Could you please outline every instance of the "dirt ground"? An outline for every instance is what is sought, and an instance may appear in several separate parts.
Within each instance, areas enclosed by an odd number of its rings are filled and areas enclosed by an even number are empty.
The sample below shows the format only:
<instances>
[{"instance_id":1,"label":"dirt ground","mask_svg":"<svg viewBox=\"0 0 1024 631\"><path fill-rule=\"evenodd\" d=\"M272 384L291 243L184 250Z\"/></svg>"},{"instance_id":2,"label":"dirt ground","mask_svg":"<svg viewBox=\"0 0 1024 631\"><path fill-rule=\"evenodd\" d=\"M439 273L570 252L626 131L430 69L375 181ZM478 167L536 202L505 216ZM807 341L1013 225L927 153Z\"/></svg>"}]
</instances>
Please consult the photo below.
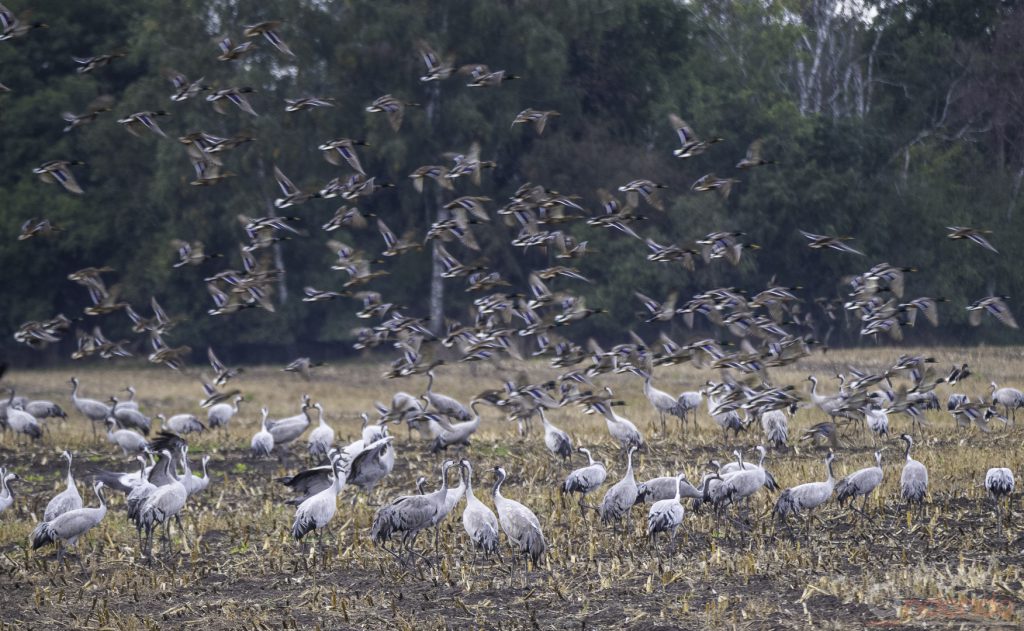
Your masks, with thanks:
<instances>
[{"instance_id":1,"label":"dirt ground","mask_svg":"<svg viewBox=\"0 0 1024 631\"><path fill-rule=\"evenodd\" d=\"M323 402L340 441L358 436L357 413L397 389L422 392L420 381L381 382L379 365L326 368L307 383L270 369L251 369L238 381L248 399L228 432L188 436L193 462L210 453L211 486L185 506L183 536L175 529L170 552L155 543L156 561L147 565L119 493L108 493L111 509L102 524L85 537L64 568L56 565L54 548L29 551L28 536L50 498L63 487L62 448L75 451L75 474L87 506L97 503L86 482L92 469L129 470L132 463L100 438L94 440L88 422L70 406L67 369L14 374L5 379L28 396L53 398L70 412L67 422L51 421L44 439L30 444L8 433L0 435L0 464L22 475L14 506L0 516L0 628L193 629L442 629L975 628L1019 628L1022 622L1024 535L1016 502L1000 521L980 485L988 466L1010 466L1019 476L1024 458L1024 434L1019 427L957 431L946 412L933 412L913 454L930 468L930 493L925 508L909 512L897 499L902 450L899 440L888 440L884 454L885 483L868 504L868 518L830 503L809 523L775 524L770 511L778 494L758 493L748 510L688 512L673 550L645 538L646 506L636 506L628 532L616 532L590 514L585 522L573 501L562 502L557 487L570 469L545 452L539 427L523 438L494 408L485 407L482 428L464 455L474 461L476 494L488 503L496 464L510 472L502 493L529 506L539 517L550 549L539 566L512 565L507 547L501 560L475 555L464 538L460 505L443 525L437 553L428 532L416 542L425 559L410 568L372 545L367 532L377 503L413 492L415 478L424 474L435 489L441 460L396 425L397 467L369 499L346 488L339 497L339 511L321 548L312 537L305 549L289 537L293 509L283 504L288 490L273 480L306 465L303 444L295 444L287 460L250 458L248 439L259 427L258 407L266 403L280 416L296 413L301 392ZM710 457L727 460L733 447L749 448L763 441L758 428L726 442L702 408L697 432L670 424L669 437L656 435L653 415L636 378L616 377L608 382L629 404L621 410L648 436L649 448L636 462L638 480L682 471L696 481ZM162 370L80 369L86 396L96 397L134 382L147 413L197 411L195 383ZM767 465L783 487L824 478L824 448L797 441L801 429L823 419L810 407L792 418L790 446L769 455ZM581 445L593 446L609 468L608 484L621 479L625 466L601 421L566 408L550 416ZM871 437L854 430L846 434L835 465L837 477L873 463ZM437 387L464 400L495 383L495 374L448 371ZM983 358L981 371L1009 383L1014 366L995 356ZM685 368L663 376L659 387L681 391L697 377ZM785 375L792 384L812 371L812 365ZM988 384L980 378L964 387L979 394ZM910 429L905 417L893 417L896 432ZM585 464L577 454L572 467Z\"/></svg>"}]
</instances>

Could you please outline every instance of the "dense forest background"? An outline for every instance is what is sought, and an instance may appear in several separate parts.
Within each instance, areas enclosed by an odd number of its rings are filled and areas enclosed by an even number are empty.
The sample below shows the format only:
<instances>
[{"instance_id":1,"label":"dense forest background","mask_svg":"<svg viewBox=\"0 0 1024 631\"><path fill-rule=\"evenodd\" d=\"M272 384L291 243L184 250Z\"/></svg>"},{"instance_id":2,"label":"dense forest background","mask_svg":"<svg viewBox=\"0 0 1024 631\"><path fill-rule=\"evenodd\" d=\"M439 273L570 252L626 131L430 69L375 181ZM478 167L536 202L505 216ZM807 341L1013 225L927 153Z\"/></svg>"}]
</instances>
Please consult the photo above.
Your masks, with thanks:
<instances>
[{"instance_id":1,"label":"dense forest background","mask_svg":"<svg viewBox=\"0 0 1024 631\"><path fill-rule=\"evenodd\" d=\"M264 362L307 353L324 360L350 352L355 309L349 300L302 303L303 286L335 290L342 282L325 241L333 237L369 250L384 248L377 230L327 234L319 230L341 200L314 200L286 211L301 218L305 235L275 244L276 262L285 272L273 313L258 309L213 318L202 278L238 263L239 213L258 217L272 213L276 164L301 188L318 188L342 171L323 160L316 145L340 136L367 140L359 155L367 173L394 185L358 202L400 233L413 228L421 239L439 200L416 192L407 176L420 165L446 163L442 155L480 142L483 158L498 162L478 187L465 185L459 193L491 197L495 209L526 181L577 196L590 210L598 207L596 192L642 177L664 184L665 213L646 208L637 232L684 245L714 230L739 230L760 247L735 267L722 262L688 272L678 265L649 263L642 243L580 222L563 226L597 251L579 263L593 284L572 287L609 312L573 326L572 337L621 342L639 309L634 289L659 298L676 289L683 300L710 287L730 286L756 293L770 280L797 287L803 299L844 297L843 279L884 261L921 270L909 276L907 295L941 297L942 327L908 330L908 342L1017 343L1020 333L991 323L974 330L966 324L966 304L991 293L1008 294L1020 317L1024 284L1019 261L1024 252L1020 192L1024 167L1024 11L1013 1L669 0L471 0L450 2L271 0L255 3L230 0L31 0L32 18L50 25L0 46L0 123L0 351L21 357L31 353L11 337L25 320L81 314L89 295L65 277L81 267L110 265L122 299L147 312L151 295L182 321L170 341ZM177 136L201 129L224 137L243 131L257 138L226 158L226 168L238 175L212 187L189 186L193 171ZM392 273L371 286L415 315L428 315L432 252L427 247L383 264ZM530 269L546 266L554 253L510 246L513 230L497 219L475 229L484 257L522 292ZM423 84L419 39L461 64L485 63L523 77L494 89L469 89L463 77ZM233 108L221 116L202 98L175 104L164 72L171 68L219 87L251 85L255 118ZM285 19L279 32L297 56L288 59L266 44L240 62L218 62L214 37L266 19ZM702 136L725 138L706 154L684 161L671 156L679 142L666 117L675 111ZM31 169L50 159L83 160L75 172L85 194L77 196L39 181ZM170 137L132 136L114 120L134 111L169 110L161 125ZM399 133L364 107L383 94L430 106L409 109ZM810 250L797 230L853 236L864 257ZM63 133L62 111L78 112L102 94L114 96L113 110L86 127ZM175 239L200 240L225 259L174 270ZM987 228L1000 255L944 237L953 224ZM689 192L692 182L706 173L741 179L729 197ZM472 299L459 279L444 284L444 314L464 318ZM542 136L510 122L526 107L559 111ZM64 230L53 237L17 241L19 227L29 217L47 217ZM122 50L127 56L89 74L77 74L72 58ZM743 173L733 167L758 137L773 165ZM310 95L334 97L335 107L285 114L284 99ZM841 318L829 344L862 344L855 319L844 329ZM111 338L126 336L130 323L121 313L103 320ZM69 356L71 336L35 356L50 360ZM672 327L682 339L690 334L680 322ZM9 0L14 12L30 7ZM92 328L87 315L76 327Z\"/></svg>"}]
</instances>

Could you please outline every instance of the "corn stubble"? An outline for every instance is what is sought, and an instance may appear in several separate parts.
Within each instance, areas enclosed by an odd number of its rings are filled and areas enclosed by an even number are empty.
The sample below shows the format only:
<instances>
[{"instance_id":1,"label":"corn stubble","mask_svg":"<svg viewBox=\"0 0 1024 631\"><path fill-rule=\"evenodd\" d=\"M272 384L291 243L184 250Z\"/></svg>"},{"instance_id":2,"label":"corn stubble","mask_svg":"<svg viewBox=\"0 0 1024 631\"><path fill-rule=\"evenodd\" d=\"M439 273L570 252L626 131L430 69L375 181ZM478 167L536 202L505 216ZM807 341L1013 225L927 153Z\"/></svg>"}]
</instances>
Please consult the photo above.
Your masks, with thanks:
<instances>
[{"instance_id":1,"label":"corn stubble","mask_svg":"<svg viewBox=\"0 0 1024 631\"><path fill-rule=\"evenodd\" d=\"M73 413L66 423L53 422L41 443L18 446L10 434L0 435L0 462L27 475L14 508L0 517L0 628L214 629L481 628L861 628L868 626L1016 626L1022 624L1022 532L1016 503L1003 510L1001 526L981 484L987 466L1019 467L1024 460L1024 430L956 431L947 412L928 411L924 436L916 436L914 456L927 465L932 481L925 507L908 511L897 495L902 452L898 439L889 441L883 454L884 482L867 502L867 517L829 502L809 524L799 519L780 526L770 516L776 495L758 492L747 509L696 513L689 507L675 540L651 546L644 532L647 506L635 506L629 532L616 534L591 510L583 517L574 500L560 498L556 487L570 470L544 450L540 426L524 439L490 408L466 455L474 464L477 495L490 505L491 468L502 464L510 474L503 490L538 514L550 548L539 565L511 564L511 553L502 536L502 560L474 553L461 530L461 504L442 526L438 554L426 535L416 545L428 561L406 566L372 545L367 533L376 507L344 490L323 546L300 547L288 536L293 510L283 505L287 491L272 479L287 472L276 459L253 460L247 456L248 439L259 426L258 406L288 414L303 391L322 403L341 441L358 437L359 413L399 388L418 393L425 383L380 381L381 365L354 364L322 368L309 383L286 382L275 369L250 369L239 381L248 401L225 435L214 432L189 437L193 459L211 453L212 486L189 502L183 514L184 533L174 530L175 551L146 566L120 497L112 497L110 515L78 544L85 572L74 562L58 568L52 551L28 551L28 537L49 497L63 486L59 450L73 449L81 482L88 467L129 468L109 444L94 442L88 422ZM637 379L610 377L616 395L627 400L627 415L653 439L635 461L638 480L681 472L696 483L710 458L728 460L734 447L748 448L763 442L755 426L727 446L702 407L697 433L674 426L668 438L654 438L657 415L646 402ZM91 392L113 391L133 383L145 410L196 411L192 383L165 380L163 372L90 366L81 372ZM415 477L425 474L434 486L441 457L428 455L425 442L406 443L405 429L395 427L398 464L370 498L375 504L413 491ZM591 446L609 468L608 484L620 479L626 465L599 418L566 408L550 414L578 445ZM793 443L769 454L767 465L783 487L823 478L824 448ZM947 351L934 354L965 358L984 376L961 385L964 393L979 396L989 380L1015 382L1018 349ZM829 352L772 374L788 384L848 364L883 367L895 352ZM68 371L38 371L9 376L20 392L65 401ZM873 463L871 439L855 430L846 433L835 464L837 477ZM444 390L466 400L495 379L488 368L448 370ZM682 387L698 385L701 373L679 366L664 372L659 380ZM824 418L816 410L802 408L791 422L791 437ZM539 362L529 369L539 377L553 371ZM894 417L894 430L910 430L905 417ZM293 454L291 469L303 461Z\"/></svg>"}]
</instances>

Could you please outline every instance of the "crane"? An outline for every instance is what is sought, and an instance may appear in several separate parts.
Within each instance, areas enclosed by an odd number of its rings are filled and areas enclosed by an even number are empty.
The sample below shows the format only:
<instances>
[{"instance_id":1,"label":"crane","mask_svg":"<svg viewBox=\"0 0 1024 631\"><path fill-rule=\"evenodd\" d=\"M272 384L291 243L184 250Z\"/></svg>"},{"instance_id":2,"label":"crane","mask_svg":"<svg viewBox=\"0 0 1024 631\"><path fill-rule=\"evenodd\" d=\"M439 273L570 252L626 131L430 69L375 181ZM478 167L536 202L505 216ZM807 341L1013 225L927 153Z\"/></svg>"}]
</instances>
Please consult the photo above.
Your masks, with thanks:
<instances>
[{"instance_id":1,"label":"crane","mask_svg":"<svg viewBox=\"0 0 1024 631\"><path fill-rule=\"evenodd\" d=\"M869 496L883 481L884 474L881 464L882 453L875 450L874 455L876 466L863 468L843 478L836 486L836 499L840 506L844 505L847 500L851 500L851 506L856 508L853 501L859 496L864 498L860 510L861 514L865 515L866 506Z\"/></svg>"},{"instance_id":2,"label":"crane","mask_svg":"<svg viewBox=\"0 0 1024 631\"><path fill-rule=\"evenodd\" d=\"M443 516L448 487L447 474L450 467L454 466L454 461L446 460L442 464L441 487L430 494L402 496L377 510L372 523L370 534L373 541L398 559L403 560L402 549L411 555L415 554L413 546L418 535L422 530L436 525ZM402 533L402 546L398 554L386 547L387 541L397 533Z\"/></svg>"},{"instance_id":3,"label":"crane","mask_svg":"<svg viewBox=\"0 0 1024 631\"><path fill-rule=\"evenodd\" d=\"M475 550L481 550L487 555L494 553L501 557L499 549L499 524L496 516L488 507L475 496L472 485L472 466L468 460L462 458L460 465L465 477L465 489L466 505L462 517L463 526L473 545Z\"/></svg>"},{"instance_id":4,"label":"crane","mask_svg":"<svg viewBox=\"0 0 1024 631\"><path fill-rule=\"evenodd\" d=\"M835 458L834 453L831 449L824 460L827 471L827 479L823 482L812 482L799 485L785 490L780 496L773 511L773 515L785 520L789 514L800 515L804 509L812 512L831 498L835 484L832 464ZM809 515L805 523L809 529L811 516Z\"/></svg>"},{"instance_id":5,"label":"crane","mask_svg":"<svg viewBox=\"0 0 1024 631\"><path fill-rule=\"evenodd\" d=\"M572 443L568 434L564 431L551 424L547 418L544 407L540 405L539 410L543 425L545 434L544 441L547 448L550 452L556 456L560 456L567 461L571 460L572 450Z\"/></svg>"},{"instance_id":6,"label":"crane","mask_svg":"<svg viewBox=\"0 0 1024 631\"><path fill-rule=\"evenodd\" d=\"M72 454L66 450L61 453L61 458L67 459L66 489L50 500L45 509L43 521L51 521L63 513L73 510L79 509L83 507L83 500L77 488L72 472Z\"/></svg>"},{"instance_id":7,"label":"crane","mask_svg":"<svg viewBox=\"0 0 1024 631\"><path fill-rule=\"evenodd\" d=\"M627 521L627 530L630 524L631 510L636 502L638 491L634 475L632 461L632 454L638 449L635 445L627 450L627 469L622 479L611 487L605 494L599 508L599 513L603 522L613 521L618 522L625 517Z\"/></svg>"},{"instance_id":8,"label":"crane","mask_svg":"<svg viewBox=\"0 0 1024 631\"><path fill-rule=\"evenodd\" d=\"M580 495L578 502L581 513L585 519L585 499L588 494L598 489L605 482L607 475L607 470L603 464L595 461L589 449L581 447L577 450L588 457L588 465L574 470L569 474L560 488L561 493L576 493Z\"/></svg>"},{"instance_id":9,"label":"crane","mask_svg":"<svg viewBox=\"0 0 1024 631\"><path fill-rule=\"evenodd\" d=\"M101 506L94 508L80 508L66 512L50 520L40 522L33 531L31 535L31 543L34 550L51 543L58 543L58 564L62 563L64 556L64 545L74 547L82 536L101 522L105 516L107 511L106 501L102 491L104 485L102 481L95 481L93 489ZM84 564L79 556L79 562L84 572Z\"/></svg>"},{"instance_id":10,"label":"crane","mask_svg":"<svg viewBox=\"0 0 1024 631\"><path fill-rule=\"evenodd\" d=\"M518 549L519 553L529 556L534 564L538 563L545 553L547 546L539 521L536 516L529 508L518 502L504 497L499 489L507 477L505 469L499 466L495 468L496 481L492 491L492 496L497 513L499 523L511 546ZM514 560L518 555L513 555Z\"/></svg>"},{"instance_id":11,"label":"crane","mask_svg":"<svg viewBox=\"0 0 1024 631\"><path fill-rule=\"evenodd\" d=\"M928 473L925 465L911 457L910 452L914 442L910 435L903 433L900 437L905 443L905 462L900 479L901 497L909 505L915 502L921 505L927 492L928 478Z\"/></svg>"}]
</instances>

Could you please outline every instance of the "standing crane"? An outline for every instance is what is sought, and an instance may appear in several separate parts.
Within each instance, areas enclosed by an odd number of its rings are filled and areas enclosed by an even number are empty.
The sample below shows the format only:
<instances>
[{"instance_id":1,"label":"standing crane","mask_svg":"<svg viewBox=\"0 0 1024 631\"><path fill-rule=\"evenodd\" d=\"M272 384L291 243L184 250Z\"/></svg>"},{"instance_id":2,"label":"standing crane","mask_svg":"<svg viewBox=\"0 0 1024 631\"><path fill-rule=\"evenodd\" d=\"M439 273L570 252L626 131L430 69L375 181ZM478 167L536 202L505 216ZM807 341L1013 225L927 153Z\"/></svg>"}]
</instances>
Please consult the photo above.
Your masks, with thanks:
<instances>
[{"instance_id":1,"label":"standing crane","mask_svg":"<svg viewBox=\"0 0 1024 631\"><path fill-rule=\"evenodd\" d=\"M560 488L561 493L576 493L580 495L578 503L582 514L585 519L585 511L587 507L585 503L586 495L598 489L604 482L607 476L607 470L603 464L594 460L589 449L580 447L578 451L586 455L588 459L588 465L577 469L570 473Z\"/></svg>"},{"instance_id":2,"label":"standing crane","mask_svg":"<svg viewBox=\"0 0 1024 631\"><path fill-rule=\"evenodd\" d=\"M293 537L298 541L311 531L317 530L318 542L322 548L323 530L333 518L337 509L337 496L345 485L345 475L341 468L342 462L341 458L336 458L332 463L331 485L303 501L297 508L291 532Z\"/></svg>"},{"instance_id":3,"label":"standing crane","mask_svg":"<svg viewBox=\"0 0 1024 631\"><path fill-rule=\"evenodd\" d=\"M614 440L619 442L623 450L627 450L631 447L642 448L644 445L644 440L641 433L631 421L615 413L609 405L605 402L600 402L592 406L605 417L608 430Z\"/></svg>"},{"instance_id":4,"label":"standing crane","mask_svg":"<svg viewBox=\"0 0 1024 631\"><path fill-rule=\"evenodd\" d=\"M773 513L784 521L789 514L800 515L804 509L812 512L831 498L835 484L832 464L835 458L834 453L831 449L825 459L827 478L824 482L812 482L799 485L783 491L776 503ZM807 516L806 524L809 530L811 515Z\"/></svg>"},{"instance_id":5,"label":"standing crane","mask_svg":"<svg viewBox=\"0 0 1024 631\"><path fill-rule=\"evenodd\" d=\"M138 454L143 452L147 446L147 442L144 436L136 431L128 429L114 429L118 426L116 420L112 418L108 418L106 422L107 426L107 440L121 449L125 456Z\"/></svg>"},{"instance_id":6,"label":"standing crane","mask_svg":"<svg viewBox=\"0 0 1024 631\"><path fill-rule=\"evenodd\" d=\"M572 443L568 434L564 431L551 424L547 418L544 407L540 405L539 410L543 425L545 434L544 441L547 448L551 453L564 459L568 462L571 458L572 452Z\"/></svg>"},{"instance_id":7,"label":"standing crane","mask_svg":"<svg viewBox=\"0 0 1024 631\"><path fill-rule=\"evenodd\" d=\"M60 457L67 460L66 489L52 498L45 508L43 521L51 521L63 513L73 510L79 509L83 507L83 500L77 488L72 472L72 456L70 452L64 451Z\"/></svg>"},{"instance_id":8,"label":"standing crane","mask_svg":"<svg viewBox=\"0 0 1024 631\"><path fill-rule=\"evenodd\" d=\"M432 407L434 411L440 414L454 419L457 421L470 421L476 414L471 412L467 407L457 400L450 396L439 393L433 392L434 376L434 371L432 369L427 371L428 383L426 390L422 398L426 404L422 410L428 410Z\"/></svg>"},{"instance_id":9,"label":"standing crane","mask_svg":"<svg viewBox=\"0 0 1024 631\"><path fill-rule=\"evenodd\" d=\"M1001 513L1002 509L1000 499L1004 496L1010 498L1015 490L1015 481L1013 473L1009 468L989 468L985 477L984 485L995 506L1000 526L1001 532L1002 524Z\"/></svg>"},{"instance_id":10,"label":"standing crane","mask_svg":"<svg viewBox=\"0 0 1024 631\"><path fill-rule=\"evenodd\" d=\"M667 435L667 430L665 418L666 414L677 415L679 403L678 399L663 391L656 388L652 385L652 373L634 368L630 371L641 377L644 381L643 391L646 397L659 416L662 437Z\"/></svg>"},{"instance_id":11,"label":"standing crane","mask_svg":"<svg viewBox=\"0 0 1024 631\"><path fill-rule=\"evenodd\" d=\"M0 514L13 505L14 499L14 494L9 484L20 479L18 475L0 466Z\"/></svg>"},{"instance_id":12,"label":"standing crane","mask_svg":"<svg viewBox=\"0 0 1024 631\"><path fill-rule=\"evenodd\" d=\"M142 527L146 532L146 558L152 561L152 534L155 526L162 523L164 527L164 539L168 549L170 545L170 526L169 522L172 517L176 520L179 528L184 536L184 530L181 523L180 514L185 505L188 495L187 490L179 477L170 450L161 450L161 455L167 458L169 463L167 471L172 481L166 485L160 486L150 494L139 511L139 521Z\"/></svg>"},{"instance_id":13,"label":"standing crane","mask_svg":"<svg viewBox=\"0 0 1024 631\"><path fill-rule=\"evenodd\" d=\"M928 478L928 473L925 465L911 457L910 452L914 442L910 435L903 433L900 437L905 443L905 464L901 473L900 486L902 499L909 505L914 502L922 505L927 492Z\"/></svg>"},{"instance_id":14,"label":"standing crane","mask_svg":"<svg viewBox=\"0 0 1024 631\"><path fill-rule=\"evenodd\" d=\"M59 565L63 561L64 553L64 544L71 547L75 546L80 537L100 523L106 515L107 509L106 501L102 491L104 485L102 481L96 481L93 488L100 504L99 508L80 508L66 512L53 519L40 522L33 531L31 535L31 543L34 550L51 543L57 543L59 547L57 559ZM84 564L79 556L79 562L84 572Z\"/></svg>"},{"instance_id":15,"label":"standing crane","mask_svg":"<svg viewBox=\"0 0 1024 631\"><path fill-rule=\"evenodd\" d=\"M684 481L684 477L681 473L676 479L677 483L674 496L670 499L659 500L653 503L648 513L647 528L647 533L650 538L652 547L656 544L656 535L661 532L669 533L670 546L674 542L677 529L681 525L685 512L680 500L681 499L680 486ZM712 474L706 474L703 484L706 484L706 479Z\"/></svg>"},{"instance_id":16,"label":"standing crane","mask_svg":"<svg viewBox=\"0 0 1024 631\"><path fill-rule=\"evenodd\" d=\"M519 553L529 556L535 565L544 555L547 545L539 521L532 511L519 502L504 497L501 493L500 488L506 478L506 471L501 466L494 468L497 478L492 491L492 495L500 525L512 547L517 548ZM513 555L514 560L518 555Z\"/></svg>"},{"instance_id":17,"label":"standing crane","mask_svg":"<svg viewBox=\"0 0 1024 631\"><path fill-rule=\"evenodd\" d=\"M992 405L1000 405L1004 407L1004 416L1010 416L1014 422L1016 409L1024 406L1024 393L1017 389L1007 387L999 388L994 381L990 383L990 392Z\"/></svg>"},{"instance_id":18,"label":"standing crane","mask_svg":"<svg viewBox=\"0 0 1024 631\"><path fill-rule=\"evenodd\" d=\"M14 404L14 389L11 389L11 397L8 402L6 413L6 420L7 426L17 434L27 436L34 441L42 438L43 431L37 419L32 415Z\"/></svg>"},{"instance_id":19,"label":"standing crane","mask_svg":"<svg viewBox=\"0 0 1024 631\"><path fill-rule=\"evenodd\" d=\"M110 414L110 407L94 399L82 398L78 396L79 386L79 381L77 377L73 377L68 381L72 386L71 399L74 406L77 410L92 422L93 426L93 436L96 437L96 423L104 423Z\"/></svg>"},{"instance_id":20,"label":"standing crane","mask_svg":"<svg viewBox=\"0 0 1024 631\"><path fill-rule=\"evenodd\" d=\"M261 429L251 438L251 452L253 456L269 456L273 451L275 444L274 438L268 429L268 423L269 409L265 406L261 408L262 421L261 419Z\"/></svg>"},{"instance_id":21,"label":"standing crane","mask_svg":"<svg viewBox=\"0 0 1024 631\"><path fill-rule=\"evenodd\" d=\"M326 422L322 405L317 403L313 406L317 409L318 415L318 427L313 430L309 435L308 440L308 449L311 457L325 456L329 450L333 445L335 438L335 431Z\"/></svg>"},{"instance_id":22,"label":"standing crane","mask_svg":"<svg viewBox=\"0 0 1024 631\"><path fill-rule=\"evenodd\" d=\"M500 560L499 541L499 524L496 516L488 507L475 496L472 485L472 466L468 460L462 458L460 465L465 477L465 487L466 505L462 517L463 526L473 545L475 550L481 550L488 556L492 553L498 554Z\"/></svg>"},{"instance_id":23,"label":"standing crane","mask_svg":"<svg viewBox=\"0 0 1024 631\"><path fill-rule=\"evenodd\" d=\"M760 417L761 426L767 440L777 448L781 448L785 447L788 441L789 428L788 427L788 419L784 410L769 410L762 413Z\"/></svg>"},{"instance_id":24,"label":"standing crane","mask_svg":"<svg viewBox=\"0 0 1024 631\"><path fill-rule=\"evenodd\" d=\"M444 510L448 487L447 474L450 467L454 466L454 461L446 460L442 465L441 487L430 494L402 496L377 510L372 523L370 534L373 541L401 561L403 557L403 550L411 555L415 554L413 547L416 538L421 531L439 523L438 515ZM386 548L386 543L393 535L402 533L402 545L398 554Z\"/></svg>"},{"instance_id":25,"label":"standing crane","mask_svg":"<svg viewBox=\"0 0 1024 631\"><path fill-rule=\"evenodd\" d=\"M627 469L622 479L611 487L604 495L599 510L602 522L614 521L619 522L625 517L627 521L627 530L631 522L631 510L636 502L638 491L634 475L632 461L632 453L638 449L635 445L627 450Z\"/></svg>"},{"instance_id":26,"label":"standing crane","mask_svg":"<svg viewBox=\"0 0 1024 631\"><path fill-rule=\"evenodd\" d=\"M244 399L241 395L237 395L233 398L232 403L222 402L211 406L207 411L207 424L211 429L220 428L226 431L229 423L233 416L239 412L239 405Z\"/></svg>"},{"instance_id":27,"label":"standing crane","mask_svg":"<svg viewBox=\"0 0 1024 631\"><path fill-rule=\"evenodd\" d=\"M876 466L863 468L843 478L836 486L836 499L840 506L844 505L847 500L851 500L851 506L856 509L853 501L859 496L864 498L860 509L861 515L866 515L866 506L869 496L883 481L884 474L881 465L882 454L877 450L874 454Z\"/></svg>"}]
</instances>

